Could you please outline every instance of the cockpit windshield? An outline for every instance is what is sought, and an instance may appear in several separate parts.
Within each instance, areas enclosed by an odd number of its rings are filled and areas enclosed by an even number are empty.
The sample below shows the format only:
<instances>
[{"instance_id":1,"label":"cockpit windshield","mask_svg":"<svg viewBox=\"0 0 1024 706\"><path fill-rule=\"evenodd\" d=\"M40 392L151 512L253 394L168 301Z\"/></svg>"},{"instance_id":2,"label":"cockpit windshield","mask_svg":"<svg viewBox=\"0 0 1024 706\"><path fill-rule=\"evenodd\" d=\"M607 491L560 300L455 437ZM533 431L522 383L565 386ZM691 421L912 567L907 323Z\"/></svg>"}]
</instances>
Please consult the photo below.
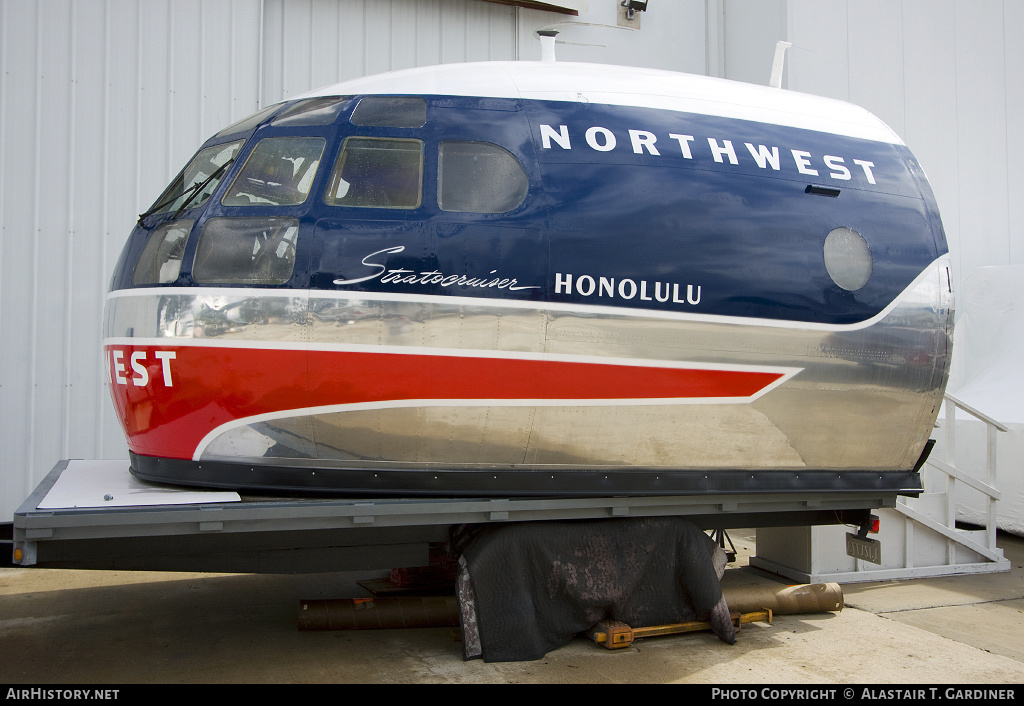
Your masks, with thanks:
<instances>
[{"instance_id":1,"label":"cockpit windshield","mask_svg":"<svg viewBox=\"0 0 1024 706\"><path fill-rule=\"evenodd\" d=\"M177 179L172 183L153 207L145 213L140 215L140 221L149 215L183 210L199 207L207 201L244 143L244 139L206 148L199 151Z\"/></svg>"}]
</instances>

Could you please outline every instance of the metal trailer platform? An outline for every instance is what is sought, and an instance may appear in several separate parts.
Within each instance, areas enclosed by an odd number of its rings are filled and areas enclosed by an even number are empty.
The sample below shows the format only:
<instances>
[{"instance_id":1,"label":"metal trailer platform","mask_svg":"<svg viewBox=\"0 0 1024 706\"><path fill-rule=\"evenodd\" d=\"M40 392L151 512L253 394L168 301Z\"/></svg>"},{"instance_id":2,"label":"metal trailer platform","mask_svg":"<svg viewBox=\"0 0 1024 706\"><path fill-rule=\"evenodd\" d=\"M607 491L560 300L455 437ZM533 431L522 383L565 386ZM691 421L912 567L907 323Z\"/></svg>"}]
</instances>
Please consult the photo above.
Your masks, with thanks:
<instances>
[{"instance_id":1,"label":"metal trailer platform","mask_svg":"<svg viewBox=\"0 0 1024 706\"><path fill-rule=\"evenodd\" d=\"M751 527L865 523L873 509L896 506L895 491L703 495L652 497L527 498L420 498L260 497L158 486L140 481L129 474L127 461L60 461L13 515L13 565L61 568L222 572L229 573L308 573L375 570L428 565L430 544L447 542L452 525L629 517L685 516L706 530Z\"/></svg>"}]
</instances>

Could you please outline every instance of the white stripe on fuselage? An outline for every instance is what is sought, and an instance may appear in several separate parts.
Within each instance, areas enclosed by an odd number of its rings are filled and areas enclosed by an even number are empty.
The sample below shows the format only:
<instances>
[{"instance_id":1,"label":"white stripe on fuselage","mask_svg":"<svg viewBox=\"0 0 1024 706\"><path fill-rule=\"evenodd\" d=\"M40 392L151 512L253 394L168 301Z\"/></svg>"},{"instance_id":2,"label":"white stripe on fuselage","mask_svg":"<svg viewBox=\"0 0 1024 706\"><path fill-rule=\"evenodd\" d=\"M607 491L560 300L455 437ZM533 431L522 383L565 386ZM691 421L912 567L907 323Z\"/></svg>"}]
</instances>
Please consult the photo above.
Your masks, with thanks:
<instances>
[{"instance_id":1,"label":"white stripe on fuselage","mask_svg":"<svg viewBox=\"0 0 1024 706\"><path fill-rule=\"evenodd\" d=\"M949 257L945 254L925 268L888 306L871 318L848 324L838 324L690 313L637 308L482 297L465 297L454 295L432 295L398 292L360 292L344 290L325 290L210 287L159 287L116 290L107 294L108 299L161 296L183 296L238 299L247 298L275 298L299 295L313 299L337 299L364 302L386 302L417 303L457 307L462 306L539 311L574 314L607 318L632 318L787 329L797 331L843 332L865 329L879 322L929 278L937 277L942 267L948 266Z\"/></svg>"}]
</instances>

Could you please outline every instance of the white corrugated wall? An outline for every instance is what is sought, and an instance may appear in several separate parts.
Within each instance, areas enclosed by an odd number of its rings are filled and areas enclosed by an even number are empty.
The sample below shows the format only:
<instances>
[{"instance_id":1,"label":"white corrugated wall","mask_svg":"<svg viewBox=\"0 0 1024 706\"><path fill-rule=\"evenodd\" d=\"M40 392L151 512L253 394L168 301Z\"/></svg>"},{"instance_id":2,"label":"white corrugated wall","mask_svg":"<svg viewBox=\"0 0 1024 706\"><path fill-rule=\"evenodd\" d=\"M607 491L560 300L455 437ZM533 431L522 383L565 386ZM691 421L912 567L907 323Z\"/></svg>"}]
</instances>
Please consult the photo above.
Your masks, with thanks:
<instances>
[{"instance_id":1,"label":"white corrugated wall","mask_svg":"<svg viewBox=\"0 0 1024 706\"><path fill-rule=\"evenodd\" d=\"M0 413L0 522L10 519L21 502L57 461L64 458L127 458L126 446L104 384L105 374L100 351L102 308L110 275L137 214L147 208L203 140L221 128L263 106L314 87L373 72L433 63L516 58L516 9L476 0L0 0Z\"/></svg>"},{"instance_id":2,"label":"white corrugated wall","mask_svg":"<svg viewBox=\"0 0 1024 706\"><path fill-rule=\"evenodd\" d=\"M1024 190L1024 174L1013 166L1024 161L1024 46L1019 39L1024 29L1024 3L1016 0L837 0L711 0L721 3L726 25L726 77L766 83L775 42L783 38L793 44L787 56L787 89L847 100L874 112L901 136L924 167L936 195L950 247L955 291L963 291L963 280L977 267L1024 263L1024 201L1017 195Z\"/></svg>"}]
</instances>

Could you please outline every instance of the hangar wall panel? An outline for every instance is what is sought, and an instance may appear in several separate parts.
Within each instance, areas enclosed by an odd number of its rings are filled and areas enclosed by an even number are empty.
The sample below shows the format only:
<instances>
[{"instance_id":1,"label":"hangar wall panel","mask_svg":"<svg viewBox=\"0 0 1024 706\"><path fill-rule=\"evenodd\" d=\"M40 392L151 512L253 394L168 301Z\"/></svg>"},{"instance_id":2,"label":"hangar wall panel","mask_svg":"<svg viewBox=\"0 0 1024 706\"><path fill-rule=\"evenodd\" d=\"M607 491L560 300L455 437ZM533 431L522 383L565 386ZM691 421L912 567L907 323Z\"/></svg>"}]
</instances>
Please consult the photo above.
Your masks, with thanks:
<instances>
[{"instance_id":1,"label":"hangar wall panel","mask_svg":"<svg viewBox=\"0 0 1024 706\"><path fill-rule=\"evenodd\" d=\"M14 510L57 461L64 458L127 458L126 445L105 387L106 375L100 351L102 310L110 274L137 215L149 206L198 146L216 130L266 105L314 87L373 72L441 62L516 58L515 7L469 0L0 0L0 401L0 522L12 517Z\"/></svg>"},{"instance_id":2,"label":"hangar wall panel","mask_svg":"<svg viewBox=\"0 0 1024 706\"><path fill-rule=\"evenodd\" d=\"M786 38L786 0L709 0L715 3L714 11L721 14L723 66L713 75L760 85L767 85L770 78L776 42Z\"/></svg>"},{"instance_id":3,"label":"hangar wall panel","mask_svg":"<svg viewBox=\"0 0 1024 706\"><path fill-rule=\"evenodd\" d=\"M790 41L784 88L850 101L875 113L902 136L924 167L936 194L950 246L956 289L962 290L964 279L977 267L1024 263L1024 204L1014 196L1024 185L1024 176L1012 166L1024 160L1024 95L1016 88L1024 84L1024 48L1016 39L1024 29L1024 4L1011 0L878 0L868 3L846 0L824 3L813 0L723 0L726 23L726 78L756 81L778 40Z\"/></svg>"},{"instance_id":4,"label":"hangar wall panel","mask_svg":"<svg viewBox=\"0 0 1024 706\"><path fill-rule=\"evenodd\" d=\"M265 0L265 21L264 56L261 92L264 105L325 85L361 76L417 66L465 61L508 60L515 58L515 8L472 0L380 0L361 2L340 2L336 0Z\"/></svg>"},{"instance_id":5,"label":"hangar wall panel","mask_svg":"<svg viewBox=\"0 0 1024 706\"><path fill-rule=\"evenodd\" d=\"M579 10L579 16L573 17L532 10L521 10L519 16L519 59L539 61L541 49L534 32L543 26L557 30L556 56L558 61L592 62L678 71L705 75L709 64L707 35L709 22L715 21L713 5L722 0L659 0L648 5L648 10L640 16L640 30L625 29L618 26L618 0L578 0L561 3Z\"/></svg>"},{"instance_id":6,"label":"hangar wall panel","mask_svg":"<svg viewBox=\"0 0 1024 706\"><path fill-rule=\"evenodd\" d=\"M233 69L248 77L259 55L259 0L147 2L132 0L3 0L0 4L0 324L0 400L2 404L0 480L0 516L8 517L57 459L125 457L125 443L107 394L100 348L102 308L111 271L136 215L147 206L211 129L256 108L256 84L250 80L231 81Z\"/></svg>"}]
</instances>

